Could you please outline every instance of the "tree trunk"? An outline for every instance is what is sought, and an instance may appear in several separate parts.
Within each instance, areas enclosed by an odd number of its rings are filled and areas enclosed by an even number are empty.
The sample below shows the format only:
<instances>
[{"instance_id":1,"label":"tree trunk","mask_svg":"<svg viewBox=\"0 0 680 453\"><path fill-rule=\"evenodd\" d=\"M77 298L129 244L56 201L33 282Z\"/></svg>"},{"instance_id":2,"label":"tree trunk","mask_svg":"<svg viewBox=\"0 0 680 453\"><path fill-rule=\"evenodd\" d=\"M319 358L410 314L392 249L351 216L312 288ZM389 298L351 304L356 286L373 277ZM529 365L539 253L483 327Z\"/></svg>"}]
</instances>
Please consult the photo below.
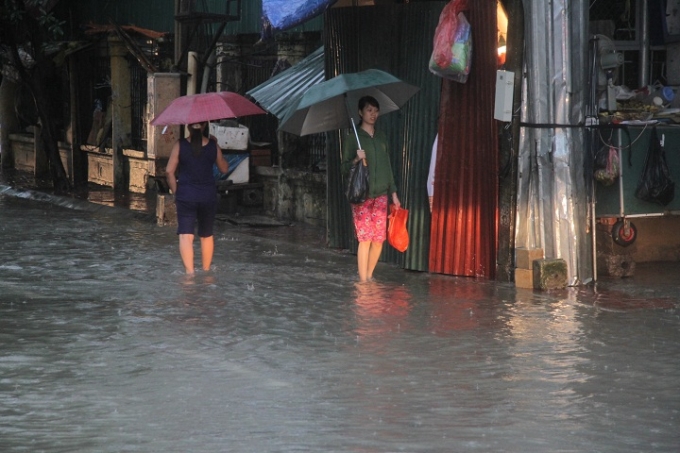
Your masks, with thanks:
<instances>
[{"instance_id":1,"label":"tree trunk","mask_svg":"<svg viewBox=\"0 0 680 453\"><path fill-rule=\"evenodd\" d=\"M15 67L19 73L21 81L29 90L35 102L41 129L40 137L35 137L35 140L41 140L49 162L50 173L55 191L59 193L65 193L71 191L71 185L64 168L59 154L58 141L54 119L48 114L53 110L48 107L53 104L48 87L57 95L60 88L55 86L47 80L47 76L53 73L53 63L45 57L44 53L39 51L34 55L35 65L29 72L21 63L16 42L12 42L11 47ZM27 15L23 23L27 28L32 39L32 47L38 49L42 47L43 40L41 39L40 28L38 21Z\"/></svg>"},{"instance_id":2,"label":"tree trunk","mask_svg":"<svg viewBox=\"0 0 680 453\"><path fill-rule=\"evenodd\" d=\"M35 137L36 140L41 140L49 162L50 173L53 183L54 190L58 193L68 193L71 189L71 185L61 160L58 144L58 136L56 133L53 119L47 114L49 102L43 82L38 75L40 71L35 71L29 82L36 104L41 125L40 131L40 137Z\"/></svg>"},{"instance_id":3,"label":"tree trunk","mask_svg":"<svg viewBox=\"0 0 680 453\"><path fill-rule=\"evenodd\" d=\"M9 79L9 77L4 77L0 83L0 156L2 168L14 168L14 156L10 146L9 134L17 132L19 125L14 109L15 98L19 85Z\"/></svg>"}]
</instances>

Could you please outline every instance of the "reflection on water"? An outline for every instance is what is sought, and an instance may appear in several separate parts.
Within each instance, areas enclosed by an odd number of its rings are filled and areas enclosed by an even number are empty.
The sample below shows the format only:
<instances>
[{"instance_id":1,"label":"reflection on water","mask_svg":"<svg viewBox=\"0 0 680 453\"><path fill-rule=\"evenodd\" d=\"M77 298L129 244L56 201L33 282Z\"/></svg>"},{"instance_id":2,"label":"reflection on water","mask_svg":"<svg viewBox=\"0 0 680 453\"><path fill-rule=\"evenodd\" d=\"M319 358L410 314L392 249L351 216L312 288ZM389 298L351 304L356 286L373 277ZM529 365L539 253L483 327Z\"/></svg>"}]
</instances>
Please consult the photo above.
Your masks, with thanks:
<instances>
[{"instance_id":1,"label":"reflection on water","mask_svg":"<svg viewBox=\"0 0 680 453\"><path fill-rule=\"evenodd\" d=\"M484 285L474 285L464 284L452 286L450 282L441 279L431 282L429 296L432 313L431 320L431 330L439 335L445 335L455 331L472 330L478 327L480 323L484 323L486 317L490 315L489 311L492 307L488 302L493 296L493 287Z\"/></svg>"},{"instance_id":2,"label":"reflection on water","mask_svg":"<svg viewBox=\"0 0 680 453\"><path fill-rule=\"evenodd\" d=\"M625 311L643 309L673 309L677 304L677 298L673 298L665 296L643 295L632 295L628 293L616 290L609 289L604 291L580 290L581 300L603 310ZM675 291L678 291L676 286Z\"/></svg>"},{"instance_id":3,"label":"reflection on water","mask_svg":"<svg viewBox=\"0 0 680 453\"><path fill-rule=\"evenodd\" d=\"M361 342L364 337L377 337L381 341L390 341L391 333L397 333L402 329L408 329L408 316L410 311L411 297L409 290L404 286L390 285L373 282L355 284L356 298L355 302L356 324L355 331Z\"/></svg>"},{"instance_id":4,"label":"reflection on water","mask_svg":"<svg viewBox=\"0 0 680 453\"><path fill-rule=\"evenodd\" d=\"M98 189L94 187L89 187L78 195L89 202L111 207L115 206L147 213L154 213L156 203L154 197L153 191L148 194L143 194L127 192L113 192L109 189L105 188Z\"/></svg>"},{"instance_id":5,"label":"reflection on water","mask_svg":"<svg viewBox=\"0 0 680 453\"><path fill-rule=\"evenodd\" d=\"M624 294L575 290L550 293L516 292L511 285L402 271L381 263L376 282L357 284L353 255L311 248L225 227L217 231L214 269L187 278L180 263L174 230L135 219L0 197L0 452L195 452L392 451L567 452L678 451L680 322L676 298L644 304Z\"/></svg>"}]
</instances>

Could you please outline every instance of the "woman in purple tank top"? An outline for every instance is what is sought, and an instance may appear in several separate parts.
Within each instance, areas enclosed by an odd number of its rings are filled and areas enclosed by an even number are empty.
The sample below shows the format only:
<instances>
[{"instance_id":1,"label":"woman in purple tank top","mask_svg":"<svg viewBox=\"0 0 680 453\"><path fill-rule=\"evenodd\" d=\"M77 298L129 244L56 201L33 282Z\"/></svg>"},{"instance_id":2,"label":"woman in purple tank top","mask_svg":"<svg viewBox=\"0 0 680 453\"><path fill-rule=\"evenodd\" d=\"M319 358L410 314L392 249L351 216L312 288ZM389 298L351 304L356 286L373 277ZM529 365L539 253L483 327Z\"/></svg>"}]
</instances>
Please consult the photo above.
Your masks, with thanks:
<instances>
[{"instance_id":1,"label":"woman in purple tank top","mask_svg":"<svg viewBox=\"0 0 680 453\"><path fill-rule=\"evenodd\" d=\"M228 164L215 140L204 136L204 132L207 122L189 125L190 139L180 139L173 146L166 169L166 176L169 187L175 198L177 217L180 255L187 274L194 274L194 251L193 246L196 224L201 247L202 268L205 272L210 270L214 249L213 227L217 206L217 192L212 168L216 164L220 172L224 174L228 172Z\"/></svg>"}]
</instances>

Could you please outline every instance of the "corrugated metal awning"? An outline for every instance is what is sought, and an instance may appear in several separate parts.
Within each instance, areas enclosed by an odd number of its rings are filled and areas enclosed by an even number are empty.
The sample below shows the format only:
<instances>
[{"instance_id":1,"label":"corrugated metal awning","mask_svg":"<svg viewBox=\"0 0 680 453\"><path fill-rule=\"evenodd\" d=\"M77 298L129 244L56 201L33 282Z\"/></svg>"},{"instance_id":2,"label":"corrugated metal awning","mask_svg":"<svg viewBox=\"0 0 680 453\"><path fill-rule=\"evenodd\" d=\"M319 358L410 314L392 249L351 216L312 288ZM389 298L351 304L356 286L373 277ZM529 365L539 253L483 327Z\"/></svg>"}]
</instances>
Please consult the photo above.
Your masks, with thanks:
<instances>
[{"instance_id":1,"label":"corrugated metal awning","mask_svg":"<svg viewBox=\"0 0 680 453\"><path fill-rule=\"evenodd\" d=\"M291 104L310 87L325 80L324 67L324 49L322 46L300 62L273 77L266 82L246 92L251 97L256 101L266 110L280 119L284 116Z\"/></svg>"}]
</instances>

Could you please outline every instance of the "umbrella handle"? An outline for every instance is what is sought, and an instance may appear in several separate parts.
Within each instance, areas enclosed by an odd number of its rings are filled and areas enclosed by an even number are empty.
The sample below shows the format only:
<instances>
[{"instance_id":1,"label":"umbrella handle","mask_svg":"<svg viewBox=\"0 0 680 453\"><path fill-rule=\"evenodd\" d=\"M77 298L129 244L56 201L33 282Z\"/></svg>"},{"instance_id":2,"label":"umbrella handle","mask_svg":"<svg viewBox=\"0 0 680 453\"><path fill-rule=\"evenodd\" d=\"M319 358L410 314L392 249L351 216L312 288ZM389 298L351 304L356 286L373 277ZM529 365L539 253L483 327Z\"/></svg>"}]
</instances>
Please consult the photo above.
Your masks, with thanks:
<instances>
[{"instance_id":1,"label":"umbrella handle","mask_svg":"<svg viewBox=\"0 0 680 453\"><path fill-rule=\"evenodd\" d=\"M352 117L350 117L350 118L355 135L357 140L358 148L361 149L362 149L360 143L358 133ZM367 162L365 158L362 160L364 166L367 166Z\"/></svg>"},{"instance_id":2,"label":"umbrella handle","mask_svg":"<svg viewBox=\"0 0 680 453\"><path fill-rule=\"evenodd\" d=\"M362 149L361 146L357 130L356 126L352 117L350 117L350 118L355 135L357 140L357 144L359 149Z\"/></svg>"},{"instance_id":3,"label":"umbrella handle","mask_svg":"<svg viewBox=\"0 0 680 453\"><path fill-rule=\"evenodd\" d=\"M350 112L350 109L347 103L347 93L344 93L345 102L344 103L347 111L347 115L349 116L357 141L358 148L362 150L357 130L354 121L353 117Z\"/></svg>"}]
</instances>

